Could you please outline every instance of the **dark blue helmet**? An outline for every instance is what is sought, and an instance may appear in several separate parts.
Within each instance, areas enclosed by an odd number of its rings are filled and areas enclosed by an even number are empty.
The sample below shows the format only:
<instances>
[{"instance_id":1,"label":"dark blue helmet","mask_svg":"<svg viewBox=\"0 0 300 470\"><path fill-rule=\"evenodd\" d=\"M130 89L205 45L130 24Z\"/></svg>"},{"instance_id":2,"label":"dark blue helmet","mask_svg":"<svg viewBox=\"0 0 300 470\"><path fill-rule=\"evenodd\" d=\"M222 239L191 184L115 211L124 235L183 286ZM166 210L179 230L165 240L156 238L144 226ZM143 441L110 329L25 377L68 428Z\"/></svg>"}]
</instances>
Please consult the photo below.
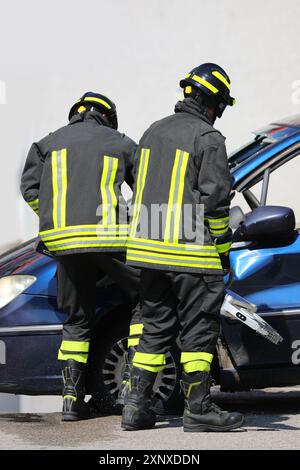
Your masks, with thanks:
<instances>
[{"instance_id":1,"label":"dark blue helmet","mask_svg":"<svg viewBox=\"0 0 300 470\"><path fill-rule=\"evenodd\" d=\"M103 114L107 115L112 127L117 130L118 126L117 113L115 104L108 98L105 96L97 93L91 92L86 92L72 107L69 114L69 121L76 112L81 112L85 111L85 105L89 104L96 108Z\"/></svg>"},{"instance_id":2,"label":"dark blue helmet","mask_svg":"<svg viewBox=\"0 0 300 470\"><path fill-rule=\"evenodd\" d=\"M205 63L195 68L180 81L180 85L184 90L185 97L192 93L193 90L199 90L206 95L211 98L211 100L215 105L217 109L217 114L220 118L227 105L232 107L235 103L235 99L230 96L230 90L231 82L226 72L221 67L216 64L210 63Z\"/></svg>"}]
</instances>

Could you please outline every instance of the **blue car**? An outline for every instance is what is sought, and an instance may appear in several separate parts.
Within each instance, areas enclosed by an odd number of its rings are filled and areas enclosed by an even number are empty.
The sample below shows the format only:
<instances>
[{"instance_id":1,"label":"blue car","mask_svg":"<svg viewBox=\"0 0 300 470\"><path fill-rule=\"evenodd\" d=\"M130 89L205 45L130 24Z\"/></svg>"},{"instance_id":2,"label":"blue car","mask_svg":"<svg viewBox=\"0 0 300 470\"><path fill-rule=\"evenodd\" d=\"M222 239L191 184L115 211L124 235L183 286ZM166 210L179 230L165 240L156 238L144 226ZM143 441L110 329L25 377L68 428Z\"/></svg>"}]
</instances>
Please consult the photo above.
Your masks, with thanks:
<instances>
[{"instance_id":1,"label":"blue car","mask_svg":"<svg viewBox=\"0 0 300 470\"><path fill-rule=\"evenodd\" d=\"M229 307L235 306L235 316L222 312L222 330L213 365L214 380L225 391L244 390L300 384L300 263L300 236L295 224L292 204L268 205L269 200L270 182L283 167L300 158L300 115L274 123L255 133L253 140L230 156L229 161L233 182L231 218L231 226L234 231L234 241L230 256L234 274L226 300ZM56 267L53 258L36 251L32 240L0 256L0 392L35 395L61 394L61 373L57 353L61 340L62 325L66 318L65 314L57 310ZM88 367L88 391L96 405L103 409L113 407L122 378L126 340L130 318L130 308L120 290L108 279L98 279L97 323L91 343L91 352ZM176 344L168 356L166 369L158 375L156 386L157 407L162 412L169 413L176 412L180 406L178 377L179 373L179 350ZM247 304L250 313L255 312L277 337L274 342L268 341L268 335L258 334L247 319ZM246 210L234 202L241 198L247 206Z\"/></svg>"}]
</instances>

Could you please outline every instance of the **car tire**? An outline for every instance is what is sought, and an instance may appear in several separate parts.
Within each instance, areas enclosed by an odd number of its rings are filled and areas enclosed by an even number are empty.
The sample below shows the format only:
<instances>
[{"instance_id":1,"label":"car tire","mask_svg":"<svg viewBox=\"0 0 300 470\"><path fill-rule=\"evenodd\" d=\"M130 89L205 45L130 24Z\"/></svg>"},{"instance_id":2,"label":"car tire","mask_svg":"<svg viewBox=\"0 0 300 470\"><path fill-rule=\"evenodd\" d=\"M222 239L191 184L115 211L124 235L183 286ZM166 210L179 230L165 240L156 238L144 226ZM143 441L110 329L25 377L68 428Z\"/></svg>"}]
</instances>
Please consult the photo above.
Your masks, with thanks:
<instances>
[{"instance_id":1,"label":"car tire","mask_svg":"<svg viewBox=\"0 0 300 470\"><path fill-rule=\"evenodd\" d=\"M128 332L129 328L130 316L123 311L110 314L110 318L114 318L112 322L101 322L95 330L95 334L91 341L89 360L87 371L87 393L92 396L90 403L99 413L108 414L120 414L122 407L116 405L115 401L117 397L125 366L125 359L124 355L126 350ZM180 373L180 351L176 344L167 356L165 369L159 374L154 387L154 408L156 413L162 415L181 414L183 409L183 398L180 392L180 385L179 381Z\"/></svg>"}]
</instances>

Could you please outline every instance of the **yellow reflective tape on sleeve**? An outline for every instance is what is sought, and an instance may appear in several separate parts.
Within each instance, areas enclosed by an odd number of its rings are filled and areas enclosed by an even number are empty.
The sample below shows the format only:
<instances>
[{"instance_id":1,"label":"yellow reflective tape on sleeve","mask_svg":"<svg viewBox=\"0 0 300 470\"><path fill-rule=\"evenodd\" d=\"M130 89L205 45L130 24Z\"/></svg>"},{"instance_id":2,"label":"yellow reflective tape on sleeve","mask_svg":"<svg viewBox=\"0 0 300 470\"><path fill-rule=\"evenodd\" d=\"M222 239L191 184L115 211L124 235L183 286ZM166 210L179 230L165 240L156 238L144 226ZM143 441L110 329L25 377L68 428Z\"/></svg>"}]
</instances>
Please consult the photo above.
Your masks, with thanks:
<instances>
[{"instance_id":1,"label":"yellow reflective tape on sleeve","mask_svg":"<svg viewBox=\"0 0 300 470\"><path fill-rule=\"evenodd\" d=\"M183 366L184 372L189 373L201 371L205 371L209 372L211 367L210 368L210 363L206 361L198 360L200 361L193 361L184 363Z\"/></svg>"},{"instance_id":2,"label":"yellow reflective tape on sleeve","mask_svg":"<svg viewBox=\"0 0 300 470\"><path fill-rule=\"evenodd\" d=\"M39 200L38 198L34 199L36 200L30 201L27 203L31 206L29 207L36 208L37 208L39 204Z\"/></svg>"},{"instance_id":3,"label":"yellow reflective tape on sleeve","mask_svg":"<svg viewBox=\"0 0 300 470\"><path fill-rule=\"evenodd\" d=\"M184 77L185 79L190 77L192 75L189 73Z\"/></svg>"},{"instance_id":4,"label":"yellow reflective tape on sleeve","mask_svg":"<svg viewBox=\"0 0 300 470\"><path fill-rule=\"evenodd\" d=\"M89 347L90 343L85 341L86 342L76 341L69 341L63 340L60 348L62 351L69 352L83 352L87 353L89 351Z\"/></svg>"},{"instance_id":5,"label":"yellow reflective tape on sleeve","mask_svg":"<svg viewBox=\"0 0 300 470\"><path fill-rule=\"evenodd\" d=\"M194 80L201 84L207 88L214 93L218 93L219 91L216 87L211 84L206 80L201 77L197 76L198 75L193 75L192 78L192 80Z\"/></svg>"},{"instance_id":6,"label":"yellow reflective tape on sleeve","mask_svg":"<svg viewBox=\"0 0 300 470\"><path fill-rule=\"evenodd\" d=\"M142 148L141 151L139 164L138 169L138 175L137 179L136 188L135 200L133 206L133 213L131 226L130 233L133 237L136 233L139 221L140 211L142 201L142 197L145 185L148 167L150 153L150 149L146 149Z\"/></svg>"},{"instance_id":7,"label":"yellow reflective tape on sleeve","mask_svg":"<svg viewBox=\"0 0 300 470\"><path fill-rule=\"evenodd\" d=\"M232 243L233 242L226 242L228 243L220 244L219 245L217 244L215 245L218 253L224 253L230 251L230 250Z\"/></svg>"},{"instance_id":8,"label":"yellow reflective tape on sleeve","mask_svg":"<svg viewBox=\"0 0 300 470\"><path fill-rule=\"evenodd\" d=\"M137 335L142 334L144 326L142 323L138 323L136 324L132 324L131 323L129 332L130 336L135 335Z\"/></svg>"},{"instance_id":9,"label":"yellow reflective tape on sleeve","mask_svg":"<svg viewBox=\"0 0 300 470\"><path fill-rule=\"evenodd\" d=\"M225 227L227 228L218 229L214 229L209 227L209 231L211 234L220 235L225 234L228 230L228 226Z\"/></svg>"},{"instance_id":10,"label":"yellow reflective tape on sleeve","mask_svg":"<svg viewBox=\"0 0 300 470\"><path fill-rule=\"evenodd\" d=\"M205 221L207 221L209 225L210 226L214 228L215 227L228 225L230 219L228 218L230 217L225 217L216 219L205 218Z\"/></svg>"},{"instance_id":11,"label":"yellow reflective tape on sleeve","mask_svg":"<svg viewBox=\"0 0 300 470\"><path fill-rule=\"evenodd\" d=\"M88 360L88 355L83 353L64 353L63 351L59 350L58 355L58 360L62 360L65 361L71 359L72 359L78 362L86 364Z\"/></svg>"},{"instance_id":12,"label":"yellow reflective tape on sleeve","mask_svg":"<svg viewBox=\"0 0 300 470\"><path fill-rule=\"evenodd\" d=\"M182 352L180 362L183 363L189 362L192 361L198 361L200 360L205 361L209 363L211 363L213 359L213 354L204 352Z\"/></svg>"},{"instance_id":13,"label":"yellow reflective tape on sleeve","mask_svg":"<svg viewBox=\"0 0 300 470\"><path fill-rule=\"evenodd\" d=\"M142 353L137 351L134 356L133 358L133 362L136 362L142 364L153 366L161 366L166 364L166 361L165 354L160 354Z\"/></svg>"},{"instance_id":14,"label":"yellow reflective tape on sleeve","mask_svg":"<svg viewBox=\"0 0 300 470\"><path fill-rule=\"evenodd\" d=\"M97 102L101 104L106 107L106 108L111 109L111 107L107 102L102 99L94 97L86 97L85 96L84 101Z\"/></svg>"},{"instance_id":15,"label":"yellow reflective tape on sleeve","mask_svg":"<svg viewBox=\"0 0 300 470\"><path fill-rule=\"evenodd\" d=\"M57 172L57 152L53 150L51 158L52 168L52 178L53 198L53 220L54 228L58 228L57 215L58 194Z\"/></svg>"},{"instance_id":16,"label":"yellow reflective tape on sleeve","mask_svg":"<svg viewBox=\"0 0 300 470\"><path fill-rule=\"evenodd\" d=\"M216 77L229 89L230 89L230 84L227 80L226 77L225 77L218 71L213 71L212 74Z\"/></svg>"}]
</instances>

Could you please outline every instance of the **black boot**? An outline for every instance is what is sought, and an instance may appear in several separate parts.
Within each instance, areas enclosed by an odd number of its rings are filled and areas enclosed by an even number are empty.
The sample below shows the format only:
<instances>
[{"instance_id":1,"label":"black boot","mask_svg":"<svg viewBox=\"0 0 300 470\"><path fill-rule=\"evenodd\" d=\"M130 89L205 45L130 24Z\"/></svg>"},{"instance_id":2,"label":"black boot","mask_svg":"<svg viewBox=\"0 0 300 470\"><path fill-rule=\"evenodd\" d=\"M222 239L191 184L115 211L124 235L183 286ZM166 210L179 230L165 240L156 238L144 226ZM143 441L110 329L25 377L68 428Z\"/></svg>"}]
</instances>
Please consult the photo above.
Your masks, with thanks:
<instances>
[{"instance_id":1,"label":"black boot","mask_svg":"<svg viewBox=\"0 0 300 470\"><path fill-rule=\"evenodd\" d=\"M156 417L155 413L151 410L152 402L152 390L157 374L143 369L137 368L133 366L131 370L130 379L130 391L123 410L122 419L122 428L128 430L149 429L155 427Z\"/></svg>"},{"instance_id":2,"label":"black boot","mask_svg":"<svg viewBox=\"0 0 300 470\"><path fill-rule=\"evenodd\" d=\"M133 357L136 351L134 347L129 347L125 355L125 367L123 375L122 384L121 384L117 399L116 400L116 405L121 406L119 407L124 406L126 400L129 393L130 372L131 370Z\"/></svg>"},{"instance_id":3,"label":"black boot","mask_svg":"<svg viewBox=\"0 0 300 470\"><path fill-rule=\"evenodd\" d=\"M200 372L189 374L183 372L181 384L183 392L185 396L185 406L183 418L183 427L185 432L216 431L228 431L242 426L245 418L240 413L224 411L211 401L210 388L210 376L208 372Z\"/></svg>"},{"instance_id":4,"label":"black boot","mask_svg":"<svg viewBox=\"0 0 300 470\"><path fill-rule=\"evenodd\" d=\"M88 404L84 401L85 393L85 365L74 360L68 359L70 360L65 361L62 371L64 387L63 388L63 400L62 421L76 421L92 417Z\"/></svg>"}]
</instances>

